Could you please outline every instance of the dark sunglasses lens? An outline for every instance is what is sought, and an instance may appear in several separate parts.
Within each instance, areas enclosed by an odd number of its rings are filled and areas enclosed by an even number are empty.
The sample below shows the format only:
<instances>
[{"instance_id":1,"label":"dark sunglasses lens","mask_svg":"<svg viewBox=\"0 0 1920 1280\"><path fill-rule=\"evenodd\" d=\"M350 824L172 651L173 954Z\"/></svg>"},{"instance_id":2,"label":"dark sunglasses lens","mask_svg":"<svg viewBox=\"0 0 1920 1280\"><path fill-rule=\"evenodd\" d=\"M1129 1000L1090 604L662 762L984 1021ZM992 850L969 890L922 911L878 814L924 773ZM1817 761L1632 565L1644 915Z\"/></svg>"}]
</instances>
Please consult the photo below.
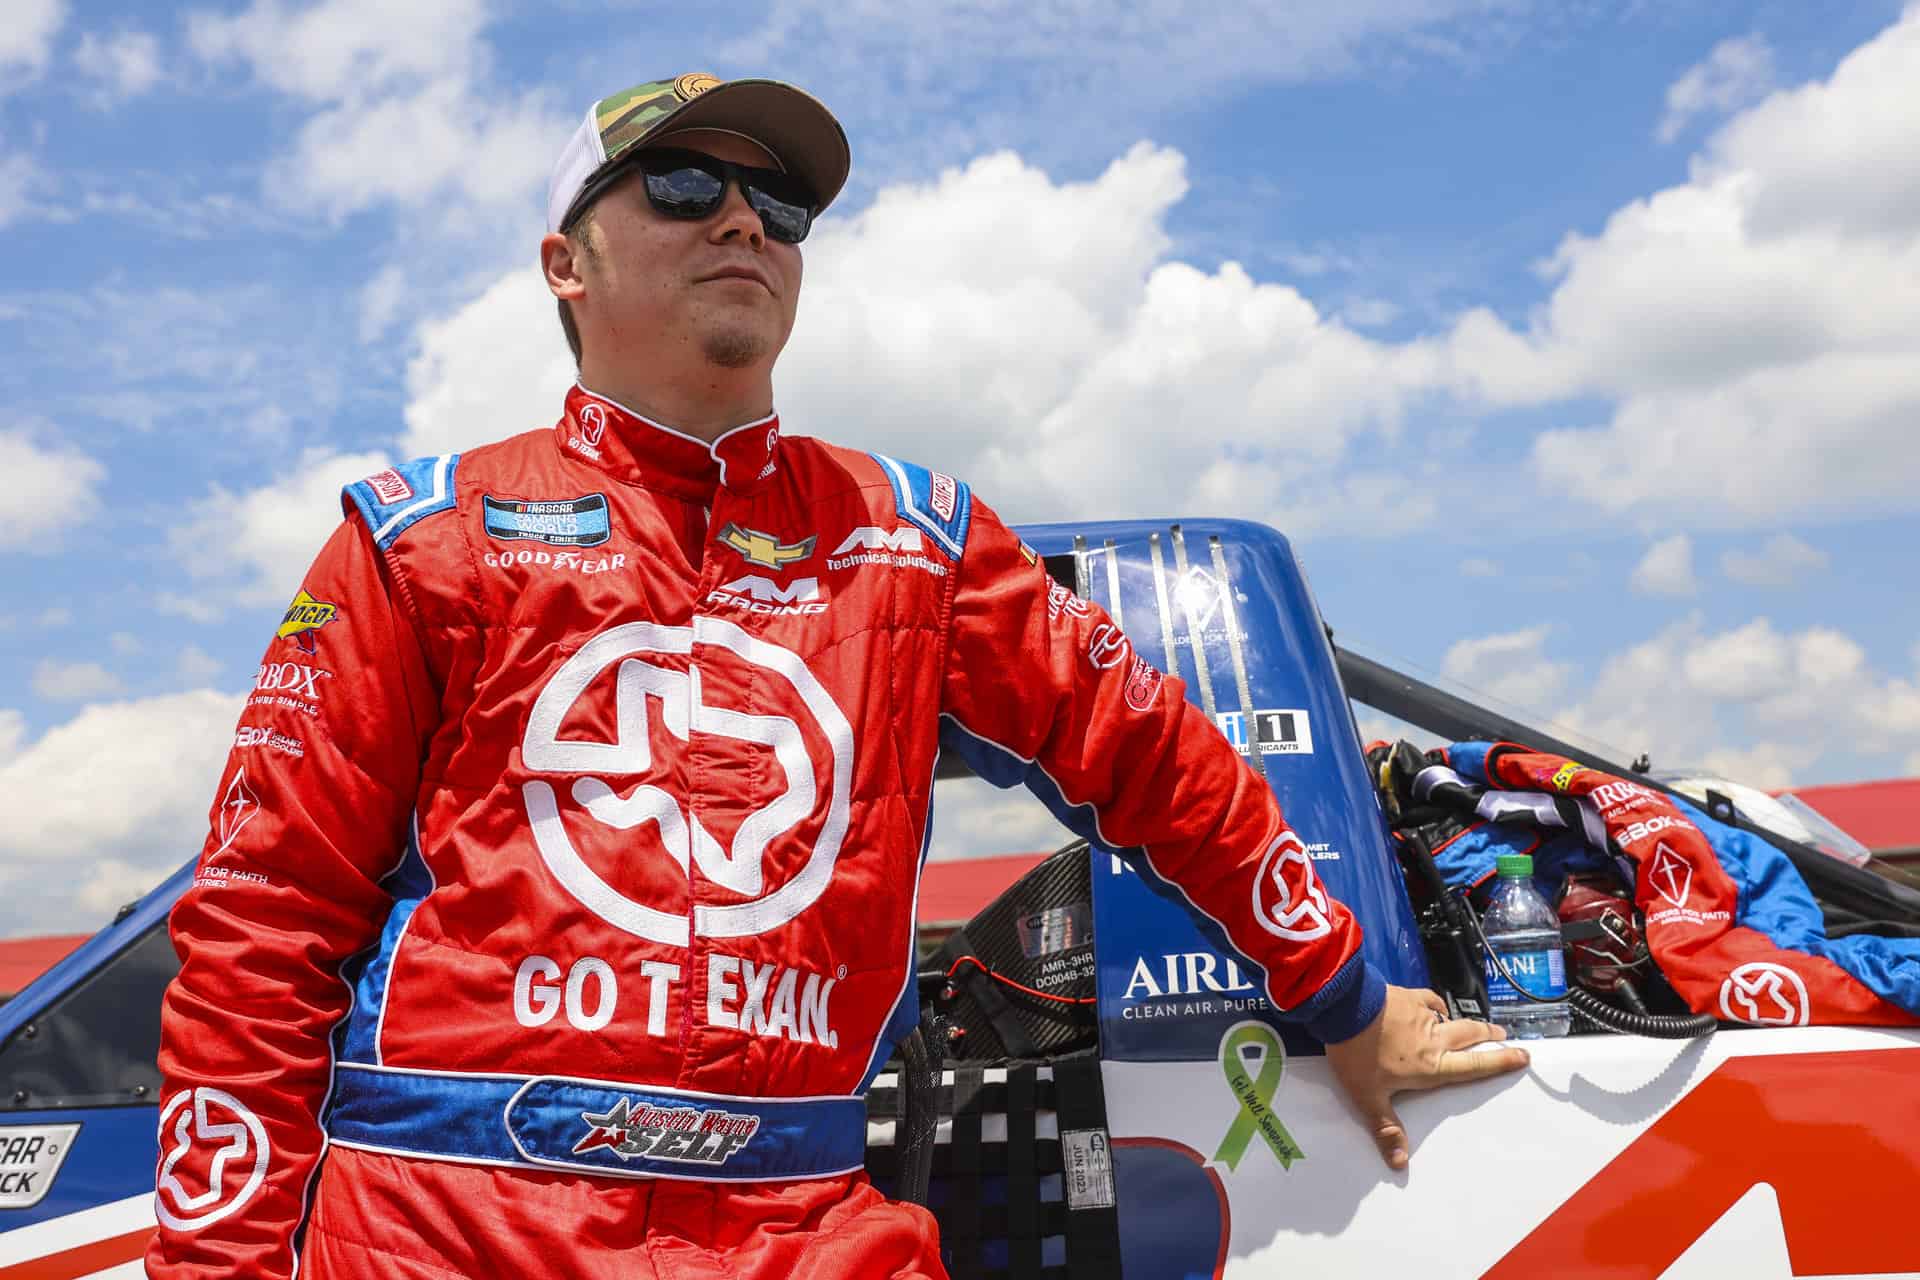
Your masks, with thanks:
<instances>
[{"instance_id":1,"label":"dark sunglasses lens","mask_svg":"<svg viewBox=\"0 0 1920 1280\"><path fill-rule=\"evenodd\" d=\"M812 192L804 181L792 175L773 169L751 168L742 171L747 179L747 196L750 204L760 216L771 237L789 243L797 243L808 234L816 202Z\"/></svg>"},{"instance_id":2,"label":"dark sunglasses lens","mask_svg":"<svg viewBox=\"0 0 1920 1280\"><path fill-rule=\"evenodd\" d=\"M787 243L798 243L805 238L810 228L812 210L809 205L791 203L777 198L764 191L748 189L749 204L761 218L767 233L773 239Z\"/></svg>"},{"instance_id":3,"label":"dark sunglasses lens","mask_svg":"<svg viewBox=\"0 0 1920 1280\"><path fill-rule=\"evenodd\" d=\"M647 165L643 171L648 196L655 208L669 216L683 218L697 218L706 216L718 206L724 194L724 178L697 167L687 166L659 170Z\"/></svg>"}]
</instances>

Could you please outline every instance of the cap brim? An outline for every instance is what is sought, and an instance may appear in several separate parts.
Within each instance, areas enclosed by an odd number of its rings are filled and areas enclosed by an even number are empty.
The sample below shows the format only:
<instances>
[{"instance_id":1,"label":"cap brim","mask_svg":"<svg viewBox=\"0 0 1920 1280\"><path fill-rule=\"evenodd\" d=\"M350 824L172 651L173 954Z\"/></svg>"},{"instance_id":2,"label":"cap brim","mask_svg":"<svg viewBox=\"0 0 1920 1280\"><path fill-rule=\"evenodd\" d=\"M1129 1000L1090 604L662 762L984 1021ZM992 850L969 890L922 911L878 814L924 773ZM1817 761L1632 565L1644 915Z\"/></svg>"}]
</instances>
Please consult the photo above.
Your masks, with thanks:
<instances>
[{"instance_id":1,"label":"cap brim","mask_svg":"<svg viewBox=\"0 0 1920 1280\"><path fill-rule=\"evenodd\" d=\"M844 129L828 109L811 95L787 83L763 79L728 80L703 92L661 120L647 135L646 143L685 129L708 128L730 130L760 143L779 159L786 170L805 180L818 197L823 211L843 189L850 170L850 148Z\"/></svg>"}]
</instances>

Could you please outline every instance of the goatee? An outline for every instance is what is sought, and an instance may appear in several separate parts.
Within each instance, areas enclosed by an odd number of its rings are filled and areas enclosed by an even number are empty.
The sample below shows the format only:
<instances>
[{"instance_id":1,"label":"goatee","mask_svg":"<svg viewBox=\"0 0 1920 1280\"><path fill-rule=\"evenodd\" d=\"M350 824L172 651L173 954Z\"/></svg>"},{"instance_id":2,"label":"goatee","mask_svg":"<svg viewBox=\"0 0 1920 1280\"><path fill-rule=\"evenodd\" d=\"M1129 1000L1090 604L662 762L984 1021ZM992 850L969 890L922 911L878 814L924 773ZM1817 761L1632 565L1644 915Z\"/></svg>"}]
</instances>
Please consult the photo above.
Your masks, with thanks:
<instances>
[{"instance_id":1,"label":"goatee","mask_svg":"<svg viewBox=\"0 0 1920 1280\"><path fill-rule=\"evenodd\" d=\"M704 341L704 354L711 363L722 368L731 369L745 368L761 360L767 352L768 344L761 336L744 329L722 329L708 334Z\"/></svg>"}]
</instances>

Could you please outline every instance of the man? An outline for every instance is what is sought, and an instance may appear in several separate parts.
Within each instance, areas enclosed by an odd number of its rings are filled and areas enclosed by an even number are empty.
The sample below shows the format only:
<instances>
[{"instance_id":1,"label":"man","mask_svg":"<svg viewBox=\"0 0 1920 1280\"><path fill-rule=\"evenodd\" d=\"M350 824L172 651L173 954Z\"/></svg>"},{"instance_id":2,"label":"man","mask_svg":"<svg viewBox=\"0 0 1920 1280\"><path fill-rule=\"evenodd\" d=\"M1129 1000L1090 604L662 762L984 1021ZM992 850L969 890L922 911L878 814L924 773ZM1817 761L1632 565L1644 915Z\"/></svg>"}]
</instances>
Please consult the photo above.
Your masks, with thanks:
<instances>
[{"instance_id":1,"label":"man","mask_svg":"<svg viewBox=\"0 0 1920 1280\"><path fill-rule=\"evenodd\" d=\"M346 519L313 565L269 648L223 780L197 878L172 918L183 967L166 1000L157 1235L149 1275L941 1277L930 1215L880 1198L863 1176L862 1092L914 1018L913 896L941 741L996 778L1016 772L1061 814L1117 848L1144 846L1143 870L1174 883L1264 971L1269 997L1316 1034L1392 1166L1407 1158L1389 1093L1519 1066L1519 1051L1460 1052L1497 1030L1441 1021L1437 997L1387 987L1357 954L1359 927L1338 903L1322 937L1290 940L1250 907L1262 861L1288 833L1272 796L1173 682L1122 650L1102 612L1053 588L1036 558L963 483L915 465L781 435L770 375L795 319L804 235L847 176L846 137L824 106L783 84L683 75L596 103L555 168L541 262L579 355L580 377L553 428L378 474L346 490Z\"/></svg>"}]
</instances>

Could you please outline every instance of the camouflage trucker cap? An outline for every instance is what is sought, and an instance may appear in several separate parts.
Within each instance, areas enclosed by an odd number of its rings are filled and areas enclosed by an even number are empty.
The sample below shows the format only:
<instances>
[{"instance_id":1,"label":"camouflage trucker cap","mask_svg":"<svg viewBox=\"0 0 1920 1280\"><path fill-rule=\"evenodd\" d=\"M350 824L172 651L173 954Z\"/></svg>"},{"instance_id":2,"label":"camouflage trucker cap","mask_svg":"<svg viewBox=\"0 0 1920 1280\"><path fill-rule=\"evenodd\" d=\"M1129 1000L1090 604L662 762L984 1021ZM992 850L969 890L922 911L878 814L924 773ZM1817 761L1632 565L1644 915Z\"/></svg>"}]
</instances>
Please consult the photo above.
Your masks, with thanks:
<instances>
[{"instance_id":1,"label":"camouflage trucker cap","mask_svg":"<svg viewBox=\"0 0 1920 1280\"><path fill-rule=\"evenodd\" d=\"M764 78L724 81L705 73L688 73L672 79L638 84L595 102L561 152L550 179L546 221L551 232L565 226L592 178L649 139L688 129L718 129L740 134L764 146L785 170L803 178L818 195L822 210L839 194L850 169L850 151L843 127L821 102L794 86Z\"/></svg>"}]
</instances>

